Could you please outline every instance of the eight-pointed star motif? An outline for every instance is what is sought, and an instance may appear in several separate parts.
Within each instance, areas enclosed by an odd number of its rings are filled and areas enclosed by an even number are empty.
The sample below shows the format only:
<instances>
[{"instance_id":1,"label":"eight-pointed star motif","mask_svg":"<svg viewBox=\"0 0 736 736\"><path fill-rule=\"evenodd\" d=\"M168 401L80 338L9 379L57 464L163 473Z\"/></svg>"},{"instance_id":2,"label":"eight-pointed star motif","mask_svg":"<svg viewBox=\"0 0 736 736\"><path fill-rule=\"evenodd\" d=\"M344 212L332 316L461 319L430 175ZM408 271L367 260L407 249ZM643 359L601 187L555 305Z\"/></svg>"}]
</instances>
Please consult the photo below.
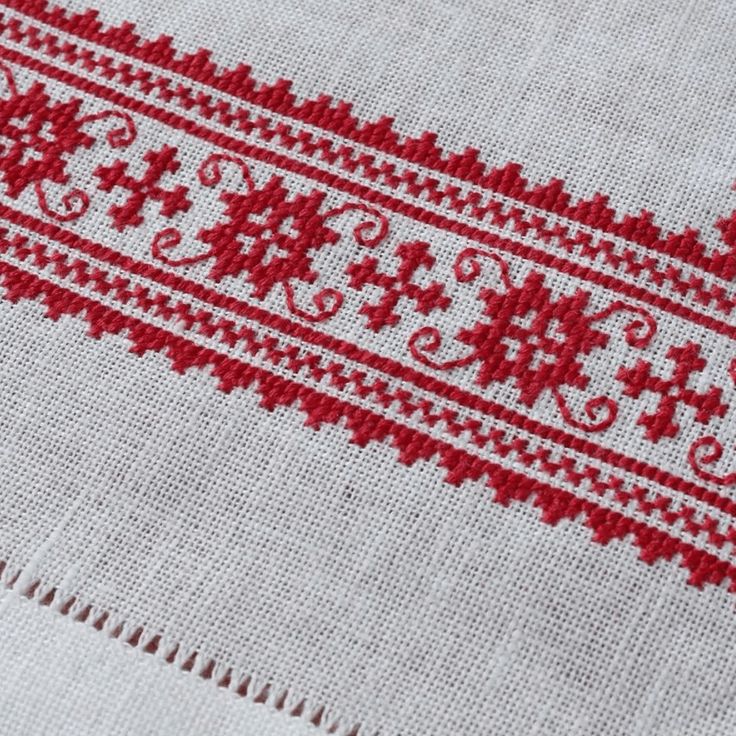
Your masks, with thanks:
<instances>
[{"instance_id":1,"label":"eight-pointed star motif","mask_svg":"<svg viewBox=\"0 0 736 736\"><path fill-rule=\"evenodd\" d=\"M49 181L59 184L66 184L70 176L66 170L66 156L73 154L78 148L89 148L95 139L81 130L83 122L79 116L81 101L77 99L61 102L52 102L43 85L37 81L26 92L17 93L6 99L0 99L0 170L7 194L12 198L17 198L29 185Z\"/></svg>"},{"instance_id":2,"label":"eight-pointed star motif","mask_svg":"<svg viewBox=\"0 0 736 736\"><path fill-rule=\"evenodd\" d=\"M591 379L583 373L580 357L591 353L594 348L606 346L609 338L607 334L592 327L591 318L584 313L590 296L582 289L554 300L542 274L532 271L520 286L514 286L503 292L487 289L481 291L479 297L485 304L484 315L491 318L490 322L478 322L472 328L461 330L457 336L458 340L475 348L473 356L480 364L476 381L483 387L512 378L520 393L520 401L531 407L545 389L557 389L565 385L584 390Z\"/></svg>"},{"instance_id":3,"label":"eight-pointed star motif","mask_svg":"<svg viewBox=\"0 0 736 736\"><path fill-rule=\"evenodd\" d=\"M291 200L280 176L274 176L264 186L245 193L224 192L220 197L226 204L225 216L227 220L199 232L198 238L212 247L207 253L215 259L209 275L217 281L227 276L236 277L244 273L253 287L253 297L264 299L276 284L294 279L311 283L318 277L312 266L313 253L324 246L337 243L339 235L324 224L324 217L319 210L325 195L320 191L314 190L307 194L297 194Z\"/></svg>"}]
</instances>

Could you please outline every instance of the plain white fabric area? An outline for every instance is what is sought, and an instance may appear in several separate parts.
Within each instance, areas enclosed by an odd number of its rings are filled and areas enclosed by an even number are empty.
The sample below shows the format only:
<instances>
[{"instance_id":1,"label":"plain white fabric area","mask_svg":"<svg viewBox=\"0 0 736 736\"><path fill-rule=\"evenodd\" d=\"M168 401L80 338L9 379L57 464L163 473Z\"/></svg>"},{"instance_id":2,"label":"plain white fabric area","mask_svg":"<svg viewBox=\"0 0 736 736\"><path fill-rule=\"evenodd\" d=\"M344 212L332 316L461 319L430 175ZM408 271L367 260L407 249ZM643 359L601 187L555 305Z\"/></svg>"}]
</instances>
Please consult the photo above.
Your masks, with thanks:
<instances>
[{"instance_id":1,"label":"plain white fabric area","mask_svg":"<svg viewBox=\"0 0 736 736\"><path fill-rule=\"evenodd\" d=\"M342 428L306 429L294 408L266 415L250 393L221 394L213 380L197 372L174 378L162 356L130 357L123 338L88 339L83 323L67 318L57 325L42 317L40 305L0 303L0 314L8 345L0 360L6 396L0 431L3 435L1 549L11 568L24 570L21 586L37 579L113 613L114 617L201 654L290 693L289 707L307 697L310 709L325 703L345 727L360 723L367 734L455 734L520 733L617 736L707 736L727 733L736 719L736 677L730 660L736 634L733 597L718 589L697 590L685 585L685 573L673 565L644 566L627 544L591 545L588 531L575 524L543 525L531 506L495 506L484 489L447 487L439 470L425 462L408 469L396 463L391 448L350 446Z\"/></svg>"},{"instance_id":2,"label":"plain white fabric area","mask_svg":"<svg viewBox=\"0 0 736 736\"><path fill-rule=\"evenodd\" d=\"M275 736L360 730L360 736L533 736L728 736L736 730L736 598L720 588L694 589L676 564L644 565L627 542L600 547L579 523L541 524L533 506L496 506L483 486L450 487L430 462L403 467L388 446L355 447L341 426L312 431L294 407L265 413L253 391L218 392L215 380L195 370L177 376L161 354L131 355L123 336L91 341L81 320L46 320L40 304L0 304L0 556L19 590L37 580L186 651L195 651L283 698L288 710L306 700L305 713L324 709L323 728L233 696L196 677L8 592L0 593L0 734L60 733ZM729 186L736 173L733 24L736 8L732 3L480 2L269 2L97 0L105 22L136 21L143 35L173 34L181 48L211 47L222 64L250 63L262 80L291 77L300 96L327 92L353 101L365 119L391 114L407 135L433 128L449 149L475 145L491 163L522 162L533 179L565 178L577 196L605 190L620 210L655 209L663 226L700 225L707 242L717 241L713 221L736 204ZM89 0L74 0L65 5L83 10Z\"/></svg>"},{"instance_id":3,"label":"plain white fabric area","mask_svg":"<svg viewBox=\"0 0 736 736\"><path fill-rule=\"evenodd\" d=\"M157 658L109 638L88 626L40 606L4 587L0 592L0 637L3 643L0 664L0 722L3 734L46 734L56 736L150 736L195 733L229 736L318 736L319 731L298 718L289 718L265 705L252 703L176 668Z\"/></svg>"}]
</instances>

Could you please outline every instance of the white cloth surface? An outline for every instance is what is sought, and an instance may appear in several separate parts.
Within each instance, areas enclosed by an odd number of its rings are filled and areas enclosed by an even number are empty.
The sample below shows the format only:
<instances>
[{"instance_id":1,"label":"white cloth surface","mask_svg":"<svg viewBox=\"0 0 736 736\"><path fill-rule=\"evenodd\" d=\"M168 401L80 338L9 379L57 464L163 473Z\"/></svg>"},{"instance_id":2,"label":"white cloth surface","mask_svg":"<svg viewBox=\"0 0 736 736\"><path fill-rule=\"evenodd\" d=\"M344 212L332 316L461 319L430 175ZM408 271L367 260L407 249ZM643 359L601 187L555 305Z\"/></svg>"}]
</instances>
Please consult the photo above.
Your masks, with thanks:
<instances>
[{"instance_id":1,"label":"white cloth surface","mask_svg":"<svg viewBox=\"0 0 736 736\"><path fill-rule=\"evenodd\" d=\"M130 355L122 335L89 340L86 324L68 316L50 322L38 303L0 304L0 489L0 551L7 590L0 593L0 732L10 734L237 734L259 736L324 733L394 736L590 736L728 736L736 730L735 598L722 587L692 588L676 563L643 564L626 540L591 545L589 529L565 520L549 528L531 504L497 505L480 483L450 487L434 463L397 464L395 450L379 443L357 448L340 425L306 429L303 414L291 406L265 412L253 390L221 393L212 378L194 369L177 376L161 354ZM714 220L736 204L730 185L736 174L733 25L736 6L729 2L400 2L269 2L96 0L105 23L134 20L141 35L173 34L180 49L214 48L218 63L251 63L256 76L269 82L287 75L300 97L326 92L350 100L361 119L390 114L407 135L434 129L449 150L474 145L495 165L519 160L534 181L562 177L577 197L605 190L620 211L654 210L664 228L698 223L709 246L718 241ZM255 704L90 628L18 596L37 581L109 614L111 619L203 656L270 691L267 704ZM90 0L67 0L65 7L84 9ZM305 700L304 718L286 714ZM314 713L322 713L319 729L307 723Z\"/></svg>"},{"instance_id":2,"label":"white cloth surface","mask_svg":"<svg viewBox=\"0 0 736 736\"><path fill-rule=\"evenodd\" d=\"M221 661L262 683L289 690L291 706L306 697L313 710L326 701L341 724L361 724L367 733L510 733L693 736L727 734L736 717L730 643L736 636L733 598L722 589L695 590L684 584L684 572L671 564L643 565L628 544L591 545L589 531L565 521L553 529L539 523L537 510L527 506L500 507L470 485L448 489L440 471L425 462L409 469L392 462L392 449L374 445L363 451L346 443L342 429L303 430L301 414L292 408L264 415L251 395L203 390L213 380L194 372L169 382L166 361L152 354L132 362L115 337L91 342L77 321L56 325L42 317L40 306L0 304L0 313L9 325L21 309L31 330L3 355L3 377L15 405L6 408L2 426L6 458L24 449L23 467L4 462L4 513L0 536L14 551L10 568L23 569L27 585L37 578L136 625ZM227 463L217 467L206 462L217 442Z\"/></svg>"},{"instance_id":3,"label":"white cloth surface","mask_svg":"<svg viewBox=\"0 0 736 736\"><path fill-rule=\"evenodd\" d=\"M0 633L3 643L0 665L0 704L4 734L47 734L55 736L156 736L163 734L210 733L225 736L313 736L320 732L299 718L288 717L262 704L255 704L180 670L156 657L112 639L92 628L4 588L0 593Z\"/></svg>"}]
</instances>

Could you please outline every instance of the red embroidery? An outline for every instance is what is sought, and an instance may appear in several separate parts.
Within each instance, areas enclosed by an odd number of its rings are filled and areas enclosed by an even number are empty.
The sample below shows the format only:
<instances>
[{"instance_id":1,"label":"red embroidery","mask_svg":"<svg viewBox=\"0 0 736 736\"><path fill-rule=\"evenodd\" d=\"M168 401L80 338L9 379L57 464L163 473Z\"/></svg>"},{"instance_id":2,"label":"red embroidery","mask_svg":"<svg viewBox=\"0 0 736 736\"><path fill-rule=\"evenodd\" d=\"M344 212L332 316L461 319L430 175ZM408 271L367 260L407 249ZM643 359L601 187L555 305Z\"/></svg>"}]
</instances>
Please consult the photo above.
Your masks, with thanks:
<instances>
[{"instance_id":1,"label":"red embroidery","mask_svg":"<svg viewBox=\"0 0 736 736\"><path fill-rule=\"evenodd\" d=\"M700 355L700 345L690 342L680 347L670 346L666 357L675 363L671 377L666 379L652 375L652 364L641 359L631 368L621 367L615 376L625 385L624 394L633 398L639 398L644 390L662 395L654 412L643 412L638 419L638 424L646 428L646 437L655 443L664 437L675 437L680 427L675 421L677 407L681 404L686 404L695 410L695 420L706 425L715 417L723 417L729 406L721 402L722 388L711 386L706 392L697 392L687 386L691 375L704 369L708 363Z\"/></svg>"},{"instance_id":2,"label":"red embroidery","mask_svg":"<svg viewBox=\"0 0 736 736\"><path fill-rule=\"evenodd\" d=\"M31 186L46 217L74 223L70 231L0 204L1 217L58 241L60 252L14 238L0 243L0 252L25 264L22 268L0 261L7 298L43 298L50 317L75 312L89 321L93 335L127 330L136 352L165 351L178 371L194 366L211 370L224 390L257 383L265 407L298 402L312 425L343 420L356 442L391 441L403 463L437 456L451 483L487 478L498 501L533 498L548 522L583 515L601 542L632 533L646 561L680 554L695 584L734 578L727 543L736 543L736 503L688 477L720 485L736 483L736 472L715 470L724 453L720 440L706 436L684 449L680 404L702 425L715 424L729 412L723 386L689 388L693 376L705 370L708 349L694 343L670 347L666 357L674 363L669 379L654 374L650 347L658 325L645 304L729 338L736 338L736 326L726 320L736 305L736 292L722 282L736 275L734 215L717 222L728 250L709 255L692 227L679 234L662 234L650 213L618 218L601 195L574 203L559 179L540 186L525 181L517 164L488 169L473 151L444 157L431 135L401 141L387 121L362 126L330 100L297 103L286 86L258 87L245 69L221 72L202 54L178 58L166 41L145 44L125 28L106 33L90 15L74 18L21 4L20 11L153 65L143 68L11 18L0 18L0 34L33 50L33 56L0 45L0 56L77 91L69 100L52 100L39 82L21 93L4 65L7 93L0 103L0 169L7 194L15 198ZM97 146L122 149L137 137L133 118L121 109L84 111L91 96L176 130L204 151L194 184L169 144L143 153L146 170L136 178L123 156L108 162L95 147L97 191L73 189L54 195L53 186L70 186L71 157ZM638 419L648 440L680 448L683 476L615 451L606 434L598 445L590 434L617 426L620 395L642 403ZM121 232L160 217L150 248L161 268L83 238L92 197ZM193 208L192 187L222 187L225 166L239 170L242 184L219 192L225 212L197 232L183 233L184 225L165 221ZM465 240L451 271L432 237L430 243L400 235L405 217ZM116 277L71 255L81 251L130 275ZM357 345L339 338L340 324L367 326ZM77 287L66 290L23 269L48 270ZM464 316L463 326L443 335L444 310ZM244 281L255 304L224 293ZM553 399L560 413L545 425L537 417ZM279 313L270 297L280 289L291 319ZM218 312L177 300L171 292L186 293ZM155 65L191 78L192 85L156 72ZM175 271L202 263L197 282ZM621 355L604 378L600 359ZM173 324L171 330L147 323L149 315ZM288 117L333 131L327 136ZM583 282L602 286L593 299ZM218 95L219 89L244 100L246 105ZM104 294L105 304L78 292ZM566 275L557 281L547 276L552 268ZM552 478L550 487L525 476ZM199 338L215 341L220 347L202 347ZM694 507L683 502L682 495L700 500Z\"/></svg>"},{"instance_id":3,"label":"red embroidery","mask_svg":"<svg viewBox=\"0 0 736 736\"><path fill-rule=\"evenodd\" d=\"M145 221L141 213L144 205L149 198L160 202L160 215L169 218L178 212L187 211L192 203L186 197L189 188L179 184L170 189L163 188L159 182L166 173L174 174L180 169L180 163L176 160L177 148L165 146L158 150L151 150L145 153L143 159L148 165L146 171L140 179L136 179L128 173L128 162L117 159L111 166L98 166L93 173L100 180L98 187L101 191L110 192L118 187L128 190L130 194L122 205L111 205L108 211L113 220L114 227L121 231L130 226L139 226Z\"/></svg>"},{"instance_id":4,"label":"red embroidery","mask_svg":"<svg viewBox=\"0 0 736 736\"><path fill-rule=\"evenodd\" d=\"M688 460L691 466L698 476L708 481L721 485L731 485L736 484L736 471L720 475L710 471L705 466L714 465L720 461L723 456L724 449L722 444L714 437L704 437L699 439L691 446L688 456Z\"/></svg>"},{"instance_id":5,"label":"red embroidery","mask_svg":"<svg viewBox=\"0 0 736 736\"><path fill-rule=\"evenodd\" d=\"M574 518L583 514L595 540L603 543L632 534L634 542L641 549L643 559L650 563L662 558L671 559L679 553L682 565L691 571L690 582L697 586L731 580L731 590L736 590L736 566L690 544L673 538L658 529L549 485L508 470L366 410L209 349L203 348L187 339L146 323L0 261L0 274L7 298L13 301L43 297L51 316L55 318L64 314L77 315L89 321L92 335L98 337L105 333L120 334L125 332L133 345L132 352L141 355L150 350L165 352L178 372L190 367L209 368L220 381L220 388L227 391L257 385L266 409L297 403L307 416L306 424L314 428L345 418L353 441L362 446L369 442L390 440L402 450L399 459L406 464L439 455L439 465L448 469L448 481L456 485L467 479L488 478L488 485L495 491L495 501L506 504L513 500L533 501L542 511L542 519L551 525L564 518ZM648 501L645 493L635 489L628 497L643 507L656 505Z\"/></svg>"},{"instance_id":6,"label":"red embroidery","mask_svg":"<svg viewBox=\"0 0 736 736\"><path fill-rule=\"evenodd\" d=\"M522 285L499 292L493 289L483 289L479 295L485 306L483 314L491 320L476 323L473 328L460 330L456 340L473 347L472 360L480 363L476 382L485 387L492 381L504 381L511 377L520 392L520 401L531 407L545 389L557 389L565 385L585 390L590 378L583 374L579 356L589 354L595 347L605 347L608 342L608 335L592 327L590 318L584 314L590 294L580 290L556 300L551 299L551 291L545 284L543 274L531 272Z\"/></svg>"},{"instance_id":7,"label":"red embroidery","mask_svg":"<svg viewBox=\"0 0 736 736\"><path fill-rule=\"evenodd\" d=\"M127 146L134 140L136 133L133 121L127 113L112 111L80 116L81 100L77 98L64 102L52 101L42 83L36 82L24 93L18 91L13 74L7 66L0 62L0 72L4 77L9 97L0 100L0 168L7 195L15 199L29 186L33 186L41 210L49 217L64 222L76 219L86 212L89 205L89 195L77 187L67 191L59 197L63 212L50 205L44 186L46 182L61 185L69 183L68 158L81 149L88 149L96 139L83 129L92 123L110 118L123 119L124 126L108 131L107 140L112 147Z\"/></svg>"},{"instance_id":8,"label":"red embroidery","mask_svg":"<svg viewBox=\"0 0 736 736\"><path fill-rule=\"evenodd\" d=\"M678 301L601 272L495 235L480 228L459 223L449 218L345 180L331 173L245 143L232 137L211 131L169 111L142 104L132 98L126 99L117 92L33 59L13 50L0 48L0 55L108 100L125 104L130 108L161 122L226 148L307 176L336 188L381 204L394 211L498 249L559 270L666 310L671 314L730 337L736 337L736 326L701 312ZM684 276L681 270L647 257L642 258L628 249L619 255L611 251L615 244L603 238L593 247L588 246L593 236L589 233L581 232L574 237L561 239L561 246L567 251L581 247L580 256L593 261L599 253L603 253L605 263L628 273L651 272L653 284L671 283L671 294L683 295L693 292L694 304L714 304L716 309L729 313L736 304L736 296L728 296L721 285L716 283L705 288L702 276L697 273ZM559 227L545 228L543 219L536 215L526 219L519 217L520 209L516 208L507 216L517 224L518 233L531 229L546 242L563 230ZM502 206L500 202L492 201L485 208L477 206L478 199L472 191L464 200L450 203L450 209L461 211L469 207L478 219ZM187 110L202 105L198 98L190 99L191 90L184 90L172 97L162 95L167 99L180 99ZM259 130L266 142L274 139L274 132L265 124L255 126L251 124L242 127L244 131ZM391 187L398 188L403 182L415 180L415 172L405 172L406 176L387 175ZM390 165L377 171L366 171L366 179L373 180L378 173L395 170ZM201 112L207 120L216 112L205 106ZM412 197L423 192L410 186ZM109 61L100 61L105 70L109 70ZM287 136L288 147L293 145L293 139ZM346 163L347 170L353 171L352 164ZM131 83L125 75L123 83ZM326 158L331 161L336 158L331 155Z\"/></svg>"},{"instance_id":9,"label":"red embroidery","mask_svg":"<svg viewBox=\"0 0 736 736\"><path fill-rule=\"evenodd\" d=\"M220 197L226 203L225 221L200 232L198 238L211 246L206 256L214 259L210 276L217 281L227 276L237 277L245 273L256 298L263 299L276 284L286 283L293 279L311 283L318 277L312 266L312 256L314 251L337 242L339 236L325 225L325 216L319 212L325 193L314 190L307 195L301 194L291 197L281 177L273 177L260 189L253 189L245 193L226 192Z\"/></svg>"},{"instance_id":10,"label":"red embroidery","mask_svg":"<svg viewBox=\"0 0 736 736\"><path fill-rule=\"evenodd\" d=\"M517 162L494 167L480 160L478 150L470 147L461 152L445 152L436 144L437 135L428 131L416 137L403 137L394 127L391 117L365 123L352 114L350 104L323 94L316 99L297 102L289 81L281 79L273 85L263 84L251 76L250 67L242 64L233 69L217 68L204 48L195 54L178 54L169 36L152 42L138 36L132 23L113 29L105 28L94 12L66 14L42 0L29 6L28 0L3 0L4 5L63 31L205 85L211 93L220 92L339 136L342 141L266 119L261 115L253 116L224 99L213 99L213 94L204 94L165 75L117 64L106 53L95 53L90 47L69 49L57 36L11 17L0 25L15 41L24 42L33 48L43 48L53 58L63 52L70 63L79 63L104 78L176 102L185 110L197 109L205 119L215 118L248 133L257 129L270 138L279 137L287 147L335 161L344 161L346 170L362 169L370 181L382 175L389 185L405 182L397 165L376 166L375 156L352 150L343 143L345 139L460 180L555 215L639 245L730 280L736 277L736 250L731 237L733 214L715 223L723 233L727 249L710 254L697 229L667 233L654 223L654 215L644 209L636 214L617 215L605 194L598 193L576 201L557 177L545 183L532 183L522 175L522 168ZM457 210L479 205L471 199L464 203L457 186L441 184L436 177L428 177L420 184L410 176L416 194L423 193L432 201L442 202Z\"/></svg>"},{"instance_id":11,"label":"red embroidery","mask_svg":"<svg viewBox=\"0 0 736 736\"><path fill-rule=\"evenodd\" d=\"M0 100L0 136L3 142L0 152L0 168L8 197L17 198L27 186L48 181L65 185L69 179L66 156L82 148L89 148L95 140L82 130L83 121L80 116L81 100L76 99L66 102L53 102L40 83L36 82L24 93L19 93L6 67L2 67L8 82L11 93L9 98Z\"/></svg>"},{"instance_id":12,"label":"red embroidery","mask_svg":"<svg viewBox=\"0 0 736 736\"><path fill-rule=\"evenodd\" d=\"M405 298L414 301L416 313L427 315L436 309L445 310L452 302L445 294L443 285L435 281L425 287L420 286L412 281L420 267L430 272L435 263L428 242L402 242L394 251L400 262L395 276L378 270L378 259L367 255L361 262L350 264L347 270L351 287L360 291L368 284L383 289L383 294L375 304L367 302L361 306L360 313L368 317L367 326L374 331L379 331L382 327L395 325L401 317L395 310L400 299Z\"/></svg>"}]
</instances>

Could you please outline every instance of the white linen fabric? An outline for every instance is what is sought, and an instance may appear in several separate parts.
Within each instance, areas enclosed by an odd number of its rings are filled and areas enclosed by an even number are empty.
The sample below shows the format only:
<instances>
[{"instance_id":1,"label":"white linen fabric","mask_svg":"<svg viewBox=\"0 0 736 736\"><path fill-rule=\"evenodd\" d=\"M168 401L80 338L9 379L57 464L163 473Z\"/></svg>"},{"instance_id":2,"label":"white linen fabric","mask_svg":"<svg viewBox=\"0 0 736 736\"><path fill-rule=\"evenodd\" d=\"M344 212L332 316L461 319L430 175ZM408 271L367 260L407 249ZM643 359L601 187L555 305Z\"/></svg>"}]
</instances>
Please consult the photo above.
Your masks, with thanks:
<instances>
[{"instance_id":1,"label":"white linen fabric","mask_svg":"<svg viewBox=\"0 0 736 736\"><path fill-rule=\"evenodd\" d=\"M727 736L736 730L735 609L728 583L697 588L675 558L644 565L630 533L601 546L579 519L544 525L534 503L498 504L486 484L470 479L455 487L434 461L403 465L390 443L357 444L345 422L310 428L296 403L266 411L255 388L221 392L216 378L201 370L172 371L169 356L152 350L136 357L124 332L90 339L88 322L67 313L51 321L42 299L9 302L0 299L0 561L0 732L10 734L103 733L389 736L517 734L548 736ZM207 47L223 67L245 62L267 83L288 76L299 99L326 93L351 101L359 119L396 118L396 129L411 137L433 129L447 151L474 145L495 166L518 160L532 182L560 177L576 198L604 190L619 213L653 210L662 229L680 231L695 223L708 249L724 248L715 221L736 207L731 182L736 176L736 110L732 88L736 48L730 33L736 12L732 3L653 2L268 2L95 0L106 26L132 21L146 39L169 33L184 53ZM697 482L681 451L705 433L687 408L677 414L685 439L647 443L636 420L642 408L621 403L620 423L605 435L602 444ZM142 227L116 234L110 228L107 204L92 200L88 219L64 225L78 237L107 242L126 255L155 238L158 203L146 203ZM138 116L133 153L170 142L185 163L202 160L210 146ZM403 336L369 336L345 310L327 331L394 356L420 321L410 310L401 312ZM702 345L711 364L690 388L702 392L729 372L731 338L692 324L686 336ZM657 304L656 372L669 371L667 351L684 328ZM206 191L176 223L196 234L223 205ZM719 546L680 519L671 525L679 538L727 559L733 542ZM28 89L41 72L14 59L11 71L19 89ZM724 441L733 440L736 420L724 411L707 428ZM409 240L430 239L430 226L396 220L391 225ZM4 196L1 202L29 212L37 205L30 188L17 200ZM435 256L450 273L454 242L448 234ZM257 187L277 164L270 159L250 166ZM523 257L508 258L513 281L529 275ZM728 513L701 500L692 505L721 523ZM102 166L119 155L91 147L88 158ZM562 421L552 400L539 416L557 428ZM287 185L306 193L302 173L282 173ZM64 79L44 79L47 90L63 97ZM521 407L513 388L503 388L498 400ZM708 480L703 486L728 498L734 489ZM84 11L91 0L65 0L65 9ZM590 365L606 389L606 361ZM556 293L579 277L555 275ZM590 296L596 309L605 307L603 287ZM263 301L275 313L282 308L274 292ZM343 207L342 194L328 193L330 207ZM452 384L471 390L472 373ZM69 168L83 177L84 155ZM468 317L447 310L448 323ZM204 278L194 265L185 275Z\"/></svg>"},{"instance_id":2,"label":"white linen fabric","mask_svg":"<svg viewBox=\"0 0 736 736\"><path fill-rule=\"evenodd\" d=\"M170 665L161 659L102 635L91 626L85 626L4 588L0 595L0 629L3 641L2 664L0 675L4 733L53 734L57 736L116 736L191 733L214 733L226 736L316 736L320 731L302 719L286 717L276 710L258 705Z\"/></svg>"}]
</instances>

